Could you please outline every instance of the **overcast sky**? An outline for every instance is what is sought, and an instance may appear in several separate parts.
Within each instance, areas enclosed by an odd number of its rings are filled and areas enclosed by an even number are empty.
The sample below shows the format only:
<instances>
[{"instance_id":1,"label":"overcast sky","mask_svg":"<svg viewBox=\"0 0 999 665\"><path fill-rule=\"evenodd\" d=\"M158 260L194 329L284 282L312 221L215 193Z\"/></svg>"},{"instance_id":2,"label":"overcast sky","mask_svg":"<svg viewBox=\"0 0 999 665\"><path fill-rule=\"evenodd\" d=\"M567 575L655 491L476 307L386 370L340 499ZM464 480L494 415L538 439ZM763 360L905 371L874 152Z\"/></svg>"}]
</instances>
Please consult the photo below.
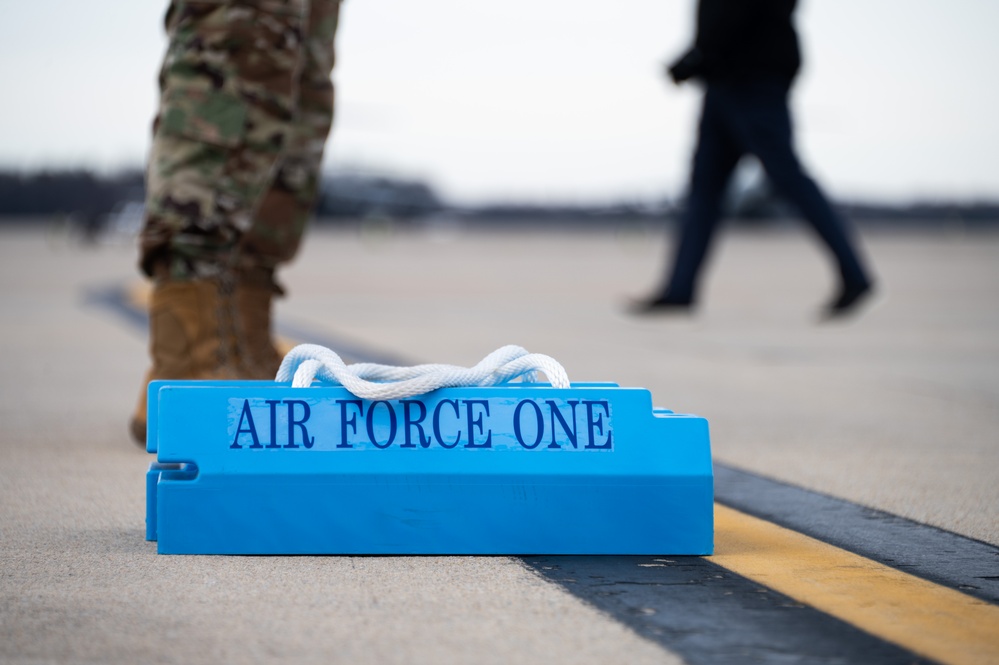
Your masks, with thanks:
<instances>
[{"instance_id":1,"label":"overcast sky","mask_svg":"<svg viewBox=\"0 0 999 665\"><path fill-rule=\"evenodd\" d=\"M661 65L686 48L693 29L693 2L686 0L503 0L346 0L338 40L338 115L327 158L327 166L361 168L427 179L447 197L461 201L508 198L563 201L680 194L686 179L699 99L698 88L666 85ZM805 161L833 196L860 198L999 198L999 3L995 0L802 0L798 20L806 63L794 96L799 145ZM155 77L165 45L161 22L166 3L154 0L0 0L0 167L76 166L107 168L141 164L148 148L150 122L156 103Z\"/></svg>"}]
</instances>

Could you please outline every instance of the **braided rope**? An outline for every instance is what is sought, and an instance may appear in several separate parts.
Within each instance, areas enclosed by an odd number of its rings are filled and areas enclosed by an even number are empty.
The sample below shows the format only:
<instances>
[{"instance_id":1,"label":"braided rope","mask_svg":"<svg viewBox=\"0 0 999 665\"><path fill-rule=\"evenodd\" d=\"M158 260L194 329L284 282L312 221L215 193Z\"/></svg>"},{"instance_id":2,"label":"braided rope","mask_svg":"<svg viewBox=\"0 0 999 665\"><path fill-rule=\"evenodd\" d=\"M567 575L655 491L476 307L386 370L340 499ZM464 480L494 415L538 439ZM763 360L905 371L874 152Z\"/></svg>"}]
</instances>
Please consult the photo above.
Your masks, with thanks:
<instances>
[{"instance_id":1,"label":"braided rope","mask_svg":"<svg viewBox=\"0 0 999 665\"><path fill-rule=\"evenodd\" d=\"M532 383L537 381L537 371L543 372L554 388L568 388L570 383L564 368L548 355L530 353L521 347L513 345L501 347L470 368L444 364L428 364L404 367L366 363L346 365L337 353L321 345L302 344L293 348L282 361L275 380L279 382L292 381L293 388L308 387L317 379L341 385L357 397L369 400L401 399L423 394L440 388L471 386L491 386L507 383L518 377L524 382Z\"/></svg>"}]
</instances>

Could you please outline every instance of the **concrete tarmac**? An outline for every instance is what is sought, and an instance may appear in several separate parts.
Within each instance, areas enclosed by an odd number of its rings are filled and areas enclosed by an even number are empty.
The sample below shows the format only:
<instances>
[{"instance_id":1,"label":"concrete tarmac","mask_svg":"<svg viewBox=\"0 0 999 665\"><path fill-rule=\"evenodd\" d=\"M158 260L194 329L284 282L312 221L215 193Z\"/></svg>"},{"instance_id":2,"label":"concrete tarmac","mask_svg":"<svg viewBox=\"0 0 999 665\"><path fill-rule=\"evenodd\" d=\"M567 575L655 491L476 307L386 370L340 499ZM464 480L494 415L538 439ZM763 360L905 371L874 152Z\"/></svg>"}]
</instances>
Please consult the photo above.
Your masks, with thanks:
<instances>
[{"instance_id":1,"label":"concrete tarmac","mask_svg":"<svg viewBox=\"0 0 999 665\"><path fill-rule=\"evenodd\" d=\"M818 325L814 314L832 290L831 268L802 230L725 235L714 257L701 307L693 317L636 319L623 313L628 298L651 290L662 268L666 240L636 225L605 232L471 232L443 224L405 233L381 224L354 229L314 229L299 259L282 275L291 296L278 306L279 320L350 346L415 362L474 363L500 345L514 343L559 359L573 380L604 380L650 388L658 405L708 417L717 461L935 526L996 545L999 533L999 234L950 231L869 235L865 239L885 297L878 307L849 322ZM254 662L447 663L481 662L670 663L681 659L514 557L160 557L144 538L144 471L151 457L128 440L125 427L146 364L144 331L96 303L96 294L136 281L134 249L126 243L81 247L44 230L0 229L0 663Z\"/></svg>"}]
</instances>

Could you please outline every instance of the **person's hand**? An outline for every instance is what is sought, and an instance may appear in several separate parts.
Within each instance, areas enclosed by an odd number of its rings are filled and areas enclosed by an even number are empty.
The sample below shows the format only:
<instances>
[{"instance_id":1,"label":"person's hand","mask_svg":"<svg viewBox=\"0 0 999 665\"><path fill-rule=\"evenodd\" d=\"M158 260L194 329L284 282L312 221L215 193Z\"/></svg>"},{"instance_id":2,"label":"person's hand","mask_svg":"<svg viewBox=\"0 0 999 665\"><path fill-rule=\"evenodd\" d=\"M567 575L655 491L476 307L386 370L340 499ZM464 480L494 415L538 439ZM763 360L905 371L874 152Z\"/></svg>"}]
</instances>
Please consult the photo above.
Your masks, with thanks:
<instances>
[{"instance_id":1,"label":"person's hand","mask_svg":"<svg viewBox=\"0 0 999 665\"><path fill-rule=\"evenodd\" d=\"M678 85L700 74L701 73L702 55L698 49L694 48L689 51L678 60L668 67L667 72L674 83Z\"/></svg>"}]
</instances>

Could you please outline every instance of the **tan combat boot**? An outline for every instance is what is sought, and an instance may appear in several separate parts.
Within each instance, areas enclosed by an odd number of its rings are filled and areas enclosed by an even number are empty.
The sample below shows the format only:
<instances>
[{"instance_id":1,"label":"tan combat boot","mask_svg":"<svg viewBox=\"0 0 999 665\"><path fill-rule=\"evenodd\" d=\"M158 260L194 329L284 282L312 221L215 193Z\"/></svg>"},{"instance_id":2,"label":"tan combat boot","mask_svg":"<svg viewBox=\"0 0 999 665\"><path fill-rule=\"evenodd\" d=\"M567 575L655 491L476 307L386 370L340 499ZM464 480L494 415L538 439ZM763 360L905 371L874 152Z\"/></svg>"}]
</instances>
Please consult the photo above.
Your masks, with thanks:
<instances>
[{"instance_id":1,"label":"tan combat boot","mask_svg":"<svg viewBox=\"0 0 999 665\"><path fill-rule=\"evenodd\" d=\"M166 279L158 281L153 288L149 318L151 367L148 372L130 427L133 438L141 445L145 444L147 416L147 386L149 381L160 379L236 379L239 360L231 320L231 298L223 293L217 281L211 280L174 281Z\"/></svg>"},{"instance_id":2,"label":"tan combat boot","mask_svg":"<svg viewBox=\"0 0 999 665\"><path fill-rule=\"evenodd\" d=\"M267 380L274 380L282 359L281 355L275 345L272 332L272 307L275 296L283 295L283 290L274 282L271 270L245 271L237 279L234 295L234 313L236 334L238 342L240 359L240 378Z\"/></svg>"}]
</instances>

